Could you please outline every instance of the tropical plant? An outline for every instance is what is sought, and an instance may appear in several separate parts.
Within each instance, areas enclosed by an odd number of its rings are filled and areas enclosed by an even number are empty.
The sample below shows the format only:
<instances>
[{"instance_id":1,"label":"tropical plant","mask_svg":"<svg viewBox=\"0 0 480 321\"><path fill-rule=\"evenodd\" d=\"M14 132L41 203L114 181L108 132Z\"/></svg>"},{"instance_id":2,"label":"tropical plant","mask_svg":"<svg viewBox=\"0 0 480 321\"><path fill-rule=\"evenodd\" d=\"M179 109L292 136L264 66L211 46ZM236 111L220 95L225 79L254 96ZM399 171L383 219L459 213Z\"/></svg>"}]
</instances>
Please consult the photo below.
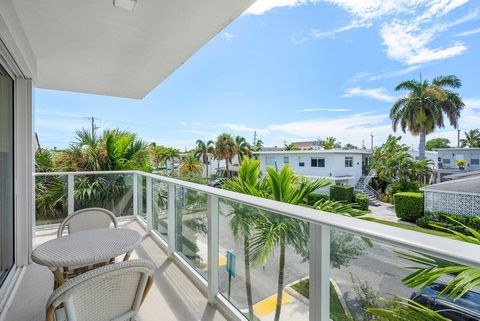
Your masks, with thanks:
<instances>
[{"instance_id":1,"label":"tropical plant","mask_svg":"<svg viewBox=\"0 0 480 321\"><path fill-rule=\"evenodd\" d=\"M244 137L240 136L236 136L235 139L235 145L237 153L238 161L239 165L245 157L249 158L252 156L252 152L250 144L248 143Z\"/></svg>"},{"instance_id":2,"label":"tropical plant","mask_svg":"<svg viewBox=\"0 0 480 321\"><path fill-rule=\"evenodd\" d=\"M250 243L253 230L258 214L258 210L252 207L236 202L228 202L228 205L232 208L230 224L233 235L236 241L243 240L245 277L247 302L249 315L249 320L254 320L253 305L250 268L251 264L250 259ZM260 161L256 160L251 160L244 158L239 168L239 175L233 179L225 182L222 187L227 190L245 194L263 197L265 188L260 177Z\"/></svg>"},{"instance_id":3,"label":"tropical plant","mask_svg":"<svg viewBox=\"0 0 480 321\"><path fill-rule=\"evenodd\" d=\"M336 139L333 137L327 137L323 145L323 148L326 150L334 149L336 146Z\"/></svg>"},{"instance_id":4,"label":"tropical plant","mask_svg":"<svg viewBox=\"0 0 480 321\"><path fill-rule=\"evenodd\" d=\"M290 143L291 144L285 144L284 146L284 150L287 151L297 150L301 150L301 148L295 145Z\"/></svg>"},{"instance_id":5,"label":"tropical plant","mask_svg":"<svg viewBox=\"0 0 480 321\"><path fill-rule=\"evenodd\" d=\"M465 169L464 168L468 163L467 161L462 159L459 159L455 161L455 165L461 169Z\"/></svg>"},{"instance_id":6,"label":"tropical plant","mask_svg":"<svg viewBox=\"0 0 480 321\"><path fill-rule=\"evenodd\" d=\"M180 165L179 170L181 175L184 176L195 176L200 175L203 171L204 165L199 161L195 155L195 152L189 152L183 159Z\"/></svg>"},{"instance_id":7,"label":"tropical plant","mask_svg":"<svg viewBox=\"0 0 480 321\"><path fill-rule=\"evenodd\" d=\"M272 254L276 247L280 247L279 262L279 270L277 286L277 297L274 321L278 321L280 317L284 286L285 258L286 248L289 244L300 254L308 245L308 223L300 220L268 212L263 212L256 221L256 229L251 242L251 250L252 256L255 262L265 265L268 259ZM268 167L265 182L269 197L277 201L293 204L298 204L304 200L310 194L316 190L330 185L329 181L325 179L313 180L296 175L288 165L283 167L281 171Z\"/></svg>"},{"instance_id":8,"label":"tropical plant","mask_svg":"<svg viewBox=\"0 0 480 321\"><path fill-rule=\"evenodd\" d=\"M259 139L255 141L254 144L254 150L257 151L263 150L262 149L264 144L262 140Z\"/></svg>"},{"instance_id":9,"label":"tropical plant","mask_svg":"<svg viewBox=\"0 0 480 321\"><path fill-rule=\"evenodd\" d=\"M461 83L460 79L453 75L447 76L439 76L433 79L432 82L420 79L420 81L412 80L404 81L395 87L395 91L408 90L409 94L405 97L398 99L394 104L390 112L390 117L392 121L392 127L395 132L399 126L403 132L409 131L412 135L416 135L420 136L419 151L419 160L425 159L425 143L426 135L431 134L437 127L444 128L444 114L446 115L452 127L457 128L461 112L464 107L464 104L459 94L446 88L456 89L461 87Z\"/></svg>"},{"instance_id":10,"label":"tropical plant","mask_svg":"<svg viewBox=\"0 0 480 321\"><path fill-rule=\"evenodd\" d=\"M445 138L433 138L435 139L428 140L426 143L426 150L428 151L432 151L433 149L442 148L449 148L450 146L450 140Z\"/></svg>"},{"instance_id":11,"label":"tropical plant","mask_svg":"<svg viewBox=\"0 0 480 321\"><path fill-rule=\"evenodd\" d=\"M470 147L468 148L480 147L480 129L473 129L466 132L464 132L464 135L466 137L460 140L461 147Z\"/></svg>"},{"instance_id":12,"label":"tropical plant","mask_svg":"<svg viewBox=\"0 0 480 321\"><path fill-rule=\"evenodd\" d=\"M225 160L227 177L231 176L230 175L229 166L231 163L232 158L236 155L238 151L236 145L235 141L231 135L224 133L217 137L216 144L215 142L215 147L218 159L222 159Z\"/></svg>"},{"instance_id":13,"label":"tropical plant","mask_svg":"<svg viewBox=\"0 0 480 321\"><path fill-rule=\"evenodd\" d=\"M204 166L205 164L206 172L206 178L209 178L209 172L208 174L209 164L209 154L213 154L215 148L214 143L211 139L207 142L205 142L205 141L200 139L196 141L195 157L196 155L197 159L202 159Z\"/></svg>"},{"instance_id":14,"label":"tropical plant","mask_svg":"<svg viewBox=\"0 0 480 321\"><path fill-rule=\"evenodd\" d=\"M180 152L178 149L170 147L166 147L163 152L163 161L165 162L168 172L168 167L167 165L169 161L171 165L170 171L170 174L173 174L175 169L175 159L178 159L180 156Z\"/></svg>"},{"instance_id":15,"label":"tropical plant","mask_svg":"<svg viewBox=\"0 0 480 321\"><path fill-rule=\"evenodd\" d=\"M164 156L165 151L165 147L160 145L151 145L148 147L148 151L149 157L154 169L158 170L164 162L165 157Z\"/></svg>"}]
</instances>

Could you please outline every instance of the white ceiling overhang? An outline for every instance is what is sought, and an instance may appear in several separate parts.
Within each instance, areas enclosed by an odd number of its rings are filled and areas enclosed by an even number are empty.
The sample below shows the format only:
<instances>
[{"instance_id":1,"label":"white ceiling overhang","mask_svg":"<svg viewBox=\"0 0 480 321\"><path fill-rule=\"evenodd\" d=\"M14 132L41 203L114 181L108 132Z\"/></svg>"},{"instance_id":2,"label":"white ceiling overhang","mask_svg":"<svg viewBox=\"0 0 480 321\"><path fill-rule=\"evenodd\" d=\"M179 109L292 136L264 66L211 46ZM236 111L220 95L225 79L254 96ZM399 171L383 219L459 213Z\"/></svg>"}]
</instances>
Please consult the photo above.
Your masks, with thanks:
<instances>
[{"instance_id":1,"label":"white ceiling overhang","mask_svg":"<svg viewBox=\"0 0 480 321\"><path fill-rule=\"evenodd\" d=\"M35 59L36 69L35 86L43 88L133 98L142 98L165 79L226 26L245 11L256 0L139 0L133 12L113 6L113 0L44 0L40 1L22 0L15 0L11 2Z\"/></svg>"}]
</instances>

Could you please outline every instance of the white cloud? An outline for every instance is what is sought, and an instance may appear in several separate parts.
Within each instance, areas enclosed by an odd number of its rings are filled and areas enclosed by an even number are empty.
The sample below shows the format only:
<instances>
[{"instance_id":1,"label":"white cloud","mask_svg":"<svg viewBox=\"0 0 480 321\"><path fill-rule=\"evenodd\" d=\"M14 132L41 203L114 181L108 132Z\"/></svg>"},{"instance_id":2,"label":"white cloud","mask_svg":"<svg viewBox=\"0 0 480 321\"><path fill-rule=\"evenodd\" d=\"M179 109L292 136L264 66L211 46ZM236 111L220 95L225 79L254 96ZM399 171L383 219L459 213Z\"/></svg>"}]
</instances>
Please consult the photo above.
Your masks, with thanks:
<instances>
[{"instance_id":1,"label":"white cloud","mask_svg":"<svg viewBox=\"0 0 480 321\"><path fill-rule=\"evenodd\" d=\"M259 135L267 135L269 134L269 130L249 127L244 124L237 124L229 123L225 123L220 126L237 132L245 132L252 133L252 135L255 130Z\"/></svg>"},{"instance_id":2,"label":"white cloud","mask_svg":"<svg viewBox=\"0 0 480 321\"><path fill-rule=\"evenodd\" d=\"M228 32L223 32L221 36L227 41L233 41L233 39L237 37L235 34Z\"/></svg>"},{"instance_id":3,"label":"white cloud","mask_svg":"<svg viewBox=\"0 0 480 321\"><path fill-rule=\"evenodd\" d=\"M386 89L384 88L377 88L365 89L358 87L347 89L344 95L341 97L347 97L362 96L367 97L378 100L391 103L397 99L397 97L390 95Z\"/></svg>"},{"instance_id":4,"label":"white cloud","mask_svg":"<svg viewBox=\"0 0 480 321\"><path fill-rule=\"evenodd\" d=\"M297 111L297 113L314 112L320 111L335 112L345 112L352 111L352 109L344 108L304 108L306 109L301 109Z\"/></svg>"},{"instance_id":5,"label":"white cloud","mask_svg":"<svg viewBox=\"0 0 480 321\"><path fill-rule=\"evenodd\" d=\"M310 36L316 39L333 38L334 38L336 34L344 32L352 29L371 26L369 25L371 24L355 21L354 21L349 24L342 27L336 28L332 30L326 31L322 31L318 29L311 29L310 32Z\"/></svg>"},{"instance_id":6,"label":"white cloud","mask_svg":"<svg viewBox=\"0 0 480 321\"><path fill-rule=\"evenodd\" d=\"M465 103L466 109L480 109L480 98L466 98L462 100Z\"/></svg>"},{"instance_id":7,"label":"white cloud","mask_svg":"<svg viewBox=\"0 0 480 321\"><path fill-rule=\"evenodd\" d=\"M406 75L414 71L419 69L420 65L414 65L406 68L394 71L381 73L376 75L372 75L367 78L367 81L373 81L381 79L393 78L401 76Z\"/></svg>"},{"instance_id":8,"label":"white cloud","mask_svg":"<svg viewBox=\"0 0 480 321\"><path fill-rule=\"evenodd\" d=\"M319 0L257 0L250 8L246 10L245 14L260 15L264 14L267 12L275 8L286 7L293 7L301 5L312 3L319 2Z\"/></svg>"},{"instance_id":9,"label":"white cloud","mask_svg":"<svg viewBox=\"0 0 480 321\"><path fill-rule=\"evenodd\" d=\"M462 37L471 35L475 34L480 33L480 28L475 28L477 29L474 29L458 33L453 36L459 37Z\"/></svg>"}]
</instances>

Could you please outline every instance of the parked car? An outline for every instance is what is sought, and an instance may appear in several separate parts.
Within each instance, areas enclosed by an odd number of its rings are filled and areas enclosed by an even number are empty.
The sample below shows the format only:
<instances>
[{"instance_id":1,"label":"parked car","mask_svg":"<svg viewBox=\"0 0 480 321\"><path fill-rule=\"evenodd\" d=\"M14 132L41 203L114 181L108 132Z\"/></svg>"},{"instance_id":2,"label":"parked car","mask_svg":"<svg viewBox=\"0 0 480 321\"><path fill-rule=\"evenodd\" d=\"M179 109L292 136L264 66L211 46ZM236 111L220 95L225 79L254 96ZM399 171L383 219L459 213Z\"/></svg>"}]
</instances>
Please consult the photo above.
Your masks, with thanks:
<instances>
[{"instance_id":1,"label":"parked car","mask_svg":"<svg viewBox=\"0 0 480 321\"><path fill-rule=\"evenodd\" d=\"M227 178L218 178L208 183L208 187L209 186L217 188L220 188L222 184L223 185L227 180Z\"/></svg>"},{"instance_id":2,"label":"parked car","mask_svg":"<svg viewBox=\"0 0 480 321\"><path fill-rule=\"evenodd\" d=\"M414 291L411 296L412 300L425 306L437 312L443 316L453 321L476 321L480 320L480 293L473 291L469 291L460 298L454 300L454 298L448 298L445 296L439 296L439 293L447 286L444 284L438 283L434 283L427 287L417 294Z\"/></svg>"}]
</instances>

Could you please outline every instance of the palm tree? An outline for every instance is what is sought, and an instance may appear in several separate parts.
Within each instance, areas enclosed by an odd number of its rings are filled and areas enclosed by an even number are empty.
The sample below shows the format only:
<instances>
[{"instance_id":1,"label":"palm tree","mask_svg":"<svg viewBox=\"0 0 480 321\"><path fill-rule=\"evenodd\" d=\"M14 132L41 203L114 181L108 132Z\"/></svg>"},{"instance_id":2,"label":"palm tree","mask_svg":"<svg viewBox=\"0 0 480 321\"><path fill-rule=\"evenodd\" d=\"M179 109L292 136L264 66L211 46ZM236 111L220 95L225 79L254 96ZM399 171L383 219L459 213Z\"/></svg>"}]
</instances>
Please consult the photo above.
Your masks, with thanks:
<instances>
[{"instance_id":1,"label":"palm tree","mask_svg":"<svg viewBox=\"0 0 480 321\"><path fill-rule=\"evenodd\" d=\"M279 270L277 286L277 296L275 316L274 320L278 321L280 317L284 286L285 254L287 245L292 245L298 253L303 253L308 246L308 223L303 221L273 213L263 213L256 222L256 230L251 242L251 247L252 256L255 262L265 264L277 246L280 246L279 265ZM287 165L279 172L275 169L267 167L267 175L265 179L265 184L270 198L278 201L296 205L303 201L307 196L316 190L330 185L329 181L325 179L313 180L296 175L294 171Z\"/></svg>"},{"instance_id":2,"label":"palm tree","mask_svg":"<svg viewBox=\"0 0 480 321\"><path fill-rule=\"evenodd\" d=\"M229 204L232 208L231 219L230 224L233 235L236 241L243 239L244 257L244 262L246 289L246 293L249 316L249 320L254 320L252 292L251 284L250 261L250 244L252 232L258 212L256 209L236 202L230 202ZM264 189L260 177L260 161L256 160L251 160L244 158L239 168L239 175L235 178L226 182L222 187L227 190L262 197Z\"/></svg>"},{"instance_id":3,"label":"palm tree","mask_svg":"<svg viewBox=\"0 0 480 321\"><path fill-rule=\"evenodd\" d=\"M232 159L238 151L236 145L235 141L231 135L224 133L219 135L215 144L215 147L217 151L217 156L221 159L225 160L227 176L228 178L230 175L229 169L229 165Z\"/></svg>"},{"instance_id":4,"label":"palm tree","mask_svg":"<svg viewBox=\"0 0 480 321\"><path fill-rule=\"evenodd\" d=\"M235 139L235 143L237 151L238 162L240 165L245 156L249 158L251 157L252 153L251 147L244 137L240 136L236 136Z\"/></svg>"},{"instance_id":5,"label":"palm tree","mask_svg":"<svg viewBox=\"0 0 480 321\"><path fill-rule=\"evenodd\" d=\"M466 132L464 132L465 138L461 139L460 141L461 147L470 147L468 148L480 147L480 130L478 129L473 129Z\"/></svg>"},{"instance_id":6,"label":"palm tree","mask_svg":"<svg viewBox=\"0 0 480 321\"><path fill-rule=\"evenodd\" d=\"M284 144L284 150L287 151L300 150L302 149L297 146L291 143L289 144Z\"/></svg>"},{"instance_id":7,"label":"palm tree","mask_svg":"<svg viewBox=\"0 0 480 321\"><path fill-rule=\"evenodd\" d=\"M258 139L255 143L254 141L254 147L255 151L259 151L262 150L264 144L262 140Z\"/></svg>"},{"instance_id":8,"label":"palm tree","mask_svg":"<svg viewBox=\"0 0 480 321\"><path fill-rule=\"evenodd\" d=\"M412 135L416 135L420 136L419 151L419 160L425 159L425 145L426 135L432 133L436 127L444 127L444 114L446 115L450 123L454 128L458 128L458 121L464 104L459 94L446 88L456 89L461 87L461 83L460 79L453 75L447 76L440 76L433 79L431 83L429 81L420 79L420 81L410 80L402 82L394 88L396 91L405 90L409 91L408 96L398 99L394 104L390 112L393 130L396 131L399 125L403 132L409 131Z\"/></svg>"},{"instance_id":9,"label":"palm tree","mask_svg":"<svg viewBox=\"0 0 480 321\"><path fill-rule=\"evenodd\" d=\"M210 177L209 176L208 170L209 166L209 160L208 158L209 154L213 154L214 148L215 148L214 143L211 139L207 142L203 141L205 140L198 140L196 142L195 157L197 157L197 160L201 158L206 169L206 178Z\"/></svg>"},{"instance_id":10,"label":"palm tree","mask_svg":"<svg viewBox=\"0 0 480 321\"><path fill-rule=\"evenodd\" d=\"M173 173L175 169L174 163L176 158L178 158L180 155L180 151L177 149L169 147L168 147L164 149L163 157L163 161L167 164L169 160L171 163L171 173ZM168 167L167 170L168 172Z\"/></svg>"},{"instance_id":11,"label":"palm tree","mask_svg":"<svg viewBox=\"0 0 480 321\"><path fill-rule=\"evenodd\" d=\"M336 139L333 137L327 137L323 145L323 148L326 150L334 149L336 144Z\"/></svg>"},{"instance_id":12,"label":"palm tree","mask_svg":"<svg viewBox=\"0 0 480 321\"><path fill-rule=\"evenodd\" d=\"M186 176L198 175L202 173L203 171L203 167L204 165L198 159L195 155L195 152L191 152L186 155L186 156L182 161L182 162L179 169L181 175Z\"/></svg>"}]
</instances>

